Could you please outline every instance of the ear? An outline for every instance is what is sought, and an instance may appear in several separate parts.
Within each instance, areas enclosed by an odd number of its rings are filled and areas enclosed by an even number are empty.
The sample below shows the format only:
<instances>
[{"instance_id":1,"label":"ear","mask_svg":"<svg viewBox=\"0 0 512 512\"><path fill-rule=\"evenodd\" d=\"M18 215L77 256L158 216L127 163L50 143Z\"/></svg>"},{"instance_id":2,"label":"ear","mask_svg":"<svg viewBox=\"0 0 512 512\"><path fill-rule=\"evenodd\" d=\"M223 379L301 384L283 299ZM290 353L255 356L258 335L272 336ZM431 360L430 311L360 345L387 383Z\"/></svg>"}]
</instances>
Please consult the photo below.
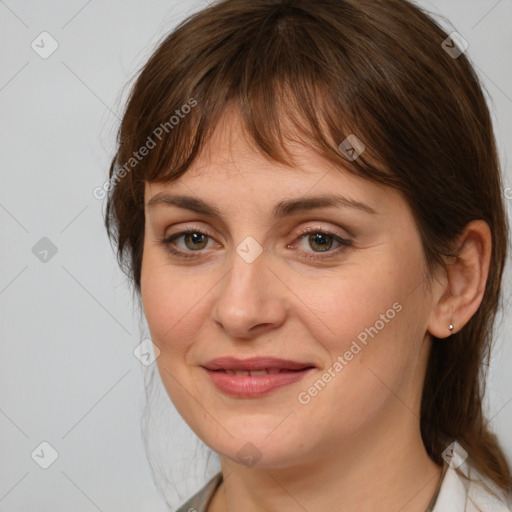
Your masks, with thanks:
<instances>
[{"instance_id":1,"label":"ear","mask_svg":"<svg viewBox=\"0 0 512 512\"><path fill-rule=\"evenodd\" d=\"M443 278L437 282L437 286L433 287L433 305L428 324L428 331L437 338L445 338L458 331L466 324L479 308L484 294L490 263L492 243L492 236L488 224L482 220L476 220L470 222L458 239L457 254L442 273ZM449 324L453 324L453 330L449 329Z\"/></svg>"}]
</instances>

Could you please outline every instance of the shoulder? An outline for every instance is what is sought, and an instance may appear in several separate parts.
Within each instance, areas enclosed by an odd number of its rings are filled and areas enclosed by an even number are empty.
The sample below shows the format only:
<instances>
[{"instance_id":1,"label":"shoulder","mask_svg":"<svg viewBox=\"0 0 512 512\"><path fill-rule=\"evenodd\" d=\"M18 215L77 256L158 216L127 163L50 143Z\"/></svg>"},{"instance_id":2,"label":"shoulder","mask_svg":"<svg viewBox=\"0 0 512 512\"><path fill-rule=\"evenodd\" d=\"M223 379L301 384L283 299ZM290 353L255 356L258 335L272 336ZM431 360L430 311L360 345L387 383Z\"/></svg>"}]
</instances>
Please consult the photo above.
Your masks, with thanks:
<instances>
[{"instance_id":1,"label":"shoulder","mask_svg":"<svg viewBox=\"0 0 512 512\"><path fill-rule=\"evenodd\" d=\"M176 512L206 512L207 507L217 488L221 483L223 478L220 471L212 477L201 489L182 505L178 508Z\"/></svg>"},{"instance_id":2,"label":"shoulder","mask_svg":"<svg viewBox=\"0 0 512 512\"><path fill-rule=\"evenodd\" d=\"M484 476L473 467L466 462L456 469L450 466L447 468L433 512L512 512L512 494L506 494L493 482Z\"/></svg>"}]
</instances>

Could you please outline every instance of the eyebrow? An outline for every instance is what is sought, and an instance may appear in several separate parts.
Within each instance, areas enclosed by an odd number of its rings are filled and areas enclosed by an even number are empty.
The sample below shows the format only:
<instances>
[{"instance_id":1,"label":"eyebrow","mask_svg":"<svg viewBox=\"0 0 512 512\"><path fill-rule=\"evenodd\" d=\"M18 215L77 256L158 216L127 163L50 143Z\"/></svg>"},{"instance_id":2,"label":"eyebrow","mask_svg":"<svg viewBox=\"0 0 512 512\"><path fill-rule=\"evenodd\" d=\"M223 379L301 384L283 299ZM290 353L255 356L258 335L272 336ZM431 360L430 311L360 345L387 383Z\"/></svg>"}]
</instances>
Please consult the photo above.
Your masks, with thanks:
<instances>
[{"instance_id":1,"label":"eyebrow","mask_svg":"<svg viewBox=\"0 0 512 512\"><path fill-rule=\"evenodd\" d=\"M340 195L322 194L323 195L305 197L294 199L287 199L279 202L274 206L272 214L274 218L278 219L286 217L299 212L328 207L351 208L363 211L370 214L378 214L373 208L366 204ZM162 204L174 206L208 216L217 217L224 221L223 215L218 208L200 199L191 196L181 195L171 195L167 193L161 192L152 197L145 205L148 209Z\"/></svg>"}]
</instances>

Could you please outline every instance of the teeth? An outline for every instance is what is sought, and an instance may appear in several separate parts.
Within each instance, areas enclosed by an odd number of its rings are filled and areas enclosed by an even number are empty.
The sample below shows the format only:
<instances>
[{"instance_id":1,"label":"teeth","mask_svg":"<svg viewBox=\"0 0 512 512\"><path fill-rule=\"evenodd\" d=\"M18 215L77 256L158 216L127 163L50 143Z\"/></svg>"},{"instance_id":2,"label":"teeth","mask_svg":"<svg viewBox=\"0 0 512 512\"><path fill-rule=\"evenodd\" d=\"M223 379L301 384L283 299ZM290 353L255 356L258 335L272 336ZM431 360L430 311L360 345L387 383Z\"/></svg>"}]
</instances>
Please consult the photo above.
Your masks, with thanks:
<instances>
[{"instance_id":1,"label":"teeth","mask_svg":"<svg viewBox=\"0 0 512 512\"><path fill-rule=\"evenodd\" d=\"M290 370L278 368L267 368L263 370L217 370L228 374L229 375L236 375L240 377L246 377L249 375L255 376L258 375L274 375L277 373L287 373L295 370Z\"/></svg>"},{"instance_id":2,"label":"teeth","mask_svg":"<svg viewBox=\"0 0 512 512\"><path fill-rule=\"evenodd\" d=\"M277 368L269 368L271 369L255 370L251 371L245 370L241 370L237 371L229 369L225 370L220 370L230 375L243 376L261 376L269 374L272 375L280 373L290 372L294 370L281 369Z\"/></svg>"},{"instance_id":3,"label":"teeth","mask_svg":"<svg viewBox=\"0 0 512 512\"><path fill-rule=\"evenodd\" d=\"M273 368L273 369L266 370L268 369L250 371L244 370L246 371L225 370L226 373L230 375L243 376L263 376L263 375L279 373L279 369Z\"/></svg>"}]
</instances>

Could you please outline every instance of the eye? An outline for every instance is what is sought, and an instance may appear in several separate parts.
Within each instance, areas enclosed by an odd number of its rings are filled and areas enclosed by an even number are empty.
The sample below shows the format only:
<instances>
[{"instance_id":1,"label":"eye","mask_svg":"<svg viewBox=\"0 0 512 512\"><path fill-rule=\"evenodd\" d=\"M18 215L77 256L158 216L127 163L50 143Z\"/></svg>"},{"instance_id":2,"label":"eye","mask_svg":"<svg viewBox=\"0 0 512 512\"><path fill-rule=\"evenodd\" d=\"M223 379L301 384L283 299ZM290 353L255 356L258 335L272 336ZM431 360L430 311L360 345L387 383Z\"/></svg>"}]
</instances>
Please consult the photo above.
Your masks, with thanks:
<instances>
[{"instance_id":1,"label":"eye","mask_svg":"<svg viewBox=\"0 0 512 512\"><path fill-rule=\"evenodd\" d=\"M169 236L161 240L160 243L173 255L185 258L194 258L195 254L187 254L187 252L198 252L206 247L206 239L211 237L210 233L202 231L193 227L187 226L185 230L182 231ZM175 241L182 238L186 249L175 249Z\"/></svg>"},{"instance_id":2,"label":"eye","mask_svg":"<svg viewBox=\"0 0 512 512\"><path fill-rule=\"evenodd\" d=\"M343 252L352 246L352 242L342 237L335 233L316 227L310 227L301 230L298 238L286 247L291 248L295 248L299 242L305 242L315 250L311 251L304 250L300 251L306 259L320 260L335 256ZM159 241L170 254L183 258L196 258L203 250L207 248L208 238L212 239L212 234L207 231L202 231L191 226L187 226L185 230L179 232L171 235ZM183 238L184 248L180 248L176 241ZM332 246L337 243L339 246L332 250ZM325 255L320 255L315 253L328 253Z\"/></svg>"},{"instance_id":3,"label":"eye","mask_svg":"<svg viewBox=\"0 0 512 512\"><path fill-rule=\"evenodd\" d=\"M314 259L318 260L333 257L347 250L347 248L352 246L352 242L342 237L337 234L318 227L309 227L301 230L298 240L301 242L305 241L309 247L315 249L312 255L310 251L305 252L304 256L309 259ZM338 247L333 250L331 250L333 243L339 243ZM326 256L314 254L317 252L322 253L328 253ZM294 247L298 244L294 242L291 247Z\"/></svg>"}]
</instances>

